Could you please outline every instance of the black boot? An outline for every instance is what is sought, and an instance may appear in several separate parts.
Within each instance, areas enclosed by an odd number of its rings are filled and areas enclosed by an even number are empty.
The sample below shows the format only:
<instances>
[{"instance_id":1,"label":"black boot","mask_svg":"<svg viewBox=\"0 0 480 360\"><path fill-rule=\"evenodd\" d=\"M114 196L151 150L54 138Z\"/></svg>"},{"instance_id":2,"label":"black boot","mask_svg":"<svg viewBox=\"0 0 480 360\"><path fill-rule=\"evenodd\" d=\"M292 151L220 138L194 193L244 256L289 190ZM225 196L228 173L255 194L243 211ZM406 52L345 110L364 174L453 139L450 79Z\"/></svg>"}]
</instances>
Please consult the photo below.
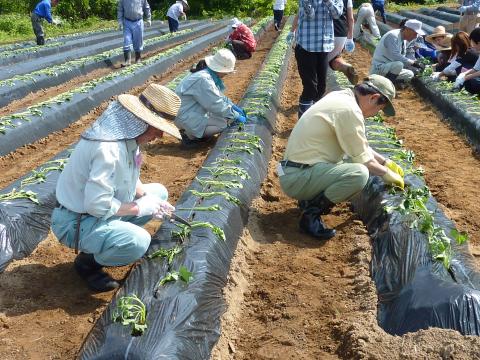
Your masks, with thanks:
<instances>
[{"instance_id":1,"label":"black boot","mask_svg":"<svg viewBox=\"0 0 480 360\"><path fill-rule=\"evenodd\" d=\"M312 100L310 101L301 101L299 102L298 115L298 119L300 119L300 118L303 114L304 113L314 104L314 101Z\"/></svg>"},{"instance_id":2,"label":"black boot","mask_svg":"<svg viewBox=\"0 0 480 360\"><path fill-rule=\"evenodd\" d=\"M335 236L336 232L334 229L330 229L325 226L321 219L321 213L320 209L313 207L308 207L302 214L300 221L299 226L302 231L315 237L321 240L327 240Z\"/></svg>"},{"instance_id":3,"label":"black boot","mask_svg":"<svg viewBox=\"0 0 480 360\"><path fill-rule=\"evenodd\" d=\"M125 50L127 51L124 51L124 63L120 66L122 67L126 67L130 65L131 63L131 54L129 50Z\"/></svg>"},{"instance_id":4,"label":"black boot","mask_svg":"<svg viewBox=\"0 0 480 360\"><path fill-rule=\"evenodd\" d=\"M136 63L141 60L141 52L135 52L135 63Z\"/></svg>"},{"instance_id":5,"label":"black boot","mask_svg":"<svg viewBox=\"0 0 480 360\"><path fill-rule=\"evenodd\" d=\"M187 135L183 129L179 131L182 139L182 146L186 148L194 148L199 146L201 142L199 139L190 139Z\"/></svg>"},{"instance_id":6,"label":"black boot","mask_svg":"<svg viewBox=\"0 0 480 360\"><path fill-rule=\"evenodd\" d=\"M314 198L310 200L301 200L298 202L299 208L303 211L307 210L308 208L313 207L319 209L321 215L325 215L328 214L335 205L335 203L331 202L324 194L324 192L322 192Z\"/></svg>"},{"instance_id":7,"label":"black boot","mask_svg":"<svg viewBox=\"0 0 480 360\"><path fill-rule=\"evenodd\" d=\"M43 45L45 44L45 40L43 36L38 36L37 39L37 45Z\"/></svg>"},{"instance_id":8,"label":"black boot","mask_svg":"<svg viewBox=\"0 0 480 360\"><path fill-rule=\"evenodd\" d=\"M98 292L104 292L116 289L121 285L102 270L102 265L98 264L95 260L93 254L79 253L74 261L74 267L79 276L87 282L87 286L92 290Z\"/></svg>"},{"instance_id":9,"label":"black boot","mask_svg":"<svg viewBox=\"0 0 480 360\"><path fill-rule=\"evenodd\" d=\"M394 74L390 72L386 74L385 77L394 83L396 79L398 76L398 74Z\"/></svg>"}]
</instances>

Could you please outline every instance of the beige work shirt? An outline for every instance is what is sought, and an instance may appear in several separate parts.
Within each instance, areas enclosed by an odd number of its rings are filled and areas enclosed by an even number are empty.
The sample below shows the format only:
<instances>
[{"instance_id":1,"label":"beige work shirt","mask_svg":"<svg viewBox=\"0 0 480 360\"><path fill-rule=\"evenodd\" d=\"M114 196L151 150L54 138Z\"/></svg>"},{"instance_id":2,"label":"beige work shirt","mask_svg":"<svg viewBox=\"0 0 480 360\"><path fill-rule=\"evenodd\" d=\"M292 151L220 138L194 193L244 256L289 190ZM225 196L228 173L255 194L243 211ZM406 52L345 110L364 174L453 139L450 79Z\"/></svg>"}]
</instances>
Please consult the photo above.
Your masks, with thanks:
<instances>
[{"instance_id":1,"label":"beige work shirt","mask_svg":"<svg viewBox=\"0 0 480 360\"><path fill-rule=\"evenodd\" d=\"M364 163L373 159L373 154L369 146L365 133L364 118L355 98L353 90L347 89L345 90L331 92L307 110L294 127L287 143L284 159L304 164L312 165L320 162L329 163L341 163L345 154L355 163Z\"/></svg>"}]
</instances>

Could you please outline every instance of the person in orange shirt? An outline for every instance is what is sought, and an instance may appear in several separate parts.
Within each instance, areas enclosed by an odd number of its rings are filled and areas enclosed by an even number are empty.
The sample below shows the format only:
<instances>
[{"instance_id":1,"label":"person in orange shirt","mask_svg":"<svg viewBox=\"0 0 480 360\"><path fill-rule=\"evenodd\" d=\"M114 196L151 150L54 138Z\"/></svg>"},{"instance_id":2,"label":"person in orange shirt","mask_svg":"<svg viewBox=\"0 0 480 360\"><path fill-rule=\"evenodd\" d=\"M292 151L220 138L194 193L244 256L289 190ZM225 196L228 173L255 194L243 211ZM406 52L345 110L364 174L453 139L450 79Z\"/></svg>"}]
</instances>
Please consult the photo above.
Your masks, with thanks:
<instances>
[{"instance_id":1,"label":"person in orange shirt","mask_svg":"<svg viewBox=\"0 0 480 360\"><path fill-rule=\"evenodd\" d=\"M235 55L236 59L241 60L252 58L251 57L256 48L256 41L252 31L248 26L244 24L235 17L232 21L232 27L234 30L229 36L227 40L227 46Z\"/></svg>"}]
</instances>

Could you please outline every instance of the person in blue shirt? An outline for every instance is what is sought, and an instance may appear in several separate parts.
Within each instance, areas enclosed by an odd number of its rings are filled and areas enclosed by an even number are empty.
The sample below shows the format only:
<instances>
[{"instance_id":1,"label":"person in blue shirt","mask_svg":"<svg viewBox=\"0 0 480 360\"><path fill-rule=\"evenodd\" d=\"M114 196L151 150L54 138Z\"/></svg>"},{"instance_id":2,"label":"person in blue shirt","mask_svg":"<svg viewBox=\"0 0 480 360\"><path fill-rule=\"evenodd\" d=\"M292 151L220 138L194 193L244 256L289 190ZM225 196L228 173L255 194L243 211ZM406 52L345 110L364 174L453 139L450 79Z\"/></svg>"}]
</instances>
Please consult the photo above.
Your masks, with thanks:
<instances>
[{"instance_id":1,"label":"person in blue shirt","mask_svg":"<svg viewBox=\"0 0 480 360\"><path fill-rule=\"evenodd\" d=\"M52 24L58 25L58 22L52 18L51 11L51 6L57 6L58 0L41 0L36 6L31 15L32 28L36 37L36 41L37 45L44 45L45 41L44 32L42 25L43 19Z\"/></svg>"},{"instance_id":2,"label":"person in blue shirt","mask_svg":"<svg viewBox=\"0 0 480 360\"><path fill-rule=\"evenodd\" d=\"M385 6L385 0L372 0L372 6L374 10L374 12L379 11L383 22L386 23Z\"/></svg>"}]
</instances>

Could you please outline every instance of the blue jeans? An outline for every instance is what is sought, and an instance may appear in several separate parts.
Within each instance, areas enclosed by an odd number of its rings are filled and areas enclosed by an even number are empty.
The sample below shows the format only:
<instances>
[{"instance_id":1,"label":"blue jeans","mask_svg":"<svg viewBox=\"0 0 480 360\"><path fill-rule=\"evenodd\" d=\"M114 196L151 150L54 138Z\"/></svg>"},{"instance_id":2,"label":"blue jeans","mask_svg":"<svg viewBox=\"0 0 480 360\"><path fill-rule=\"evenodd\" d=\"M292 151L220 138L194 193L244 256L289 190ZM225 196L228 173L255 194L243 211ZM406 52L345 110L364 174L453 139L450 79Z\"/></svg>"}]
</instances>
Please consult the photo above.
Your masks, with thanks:
<instances>
[{"instance_id":1,"label":"blue jeans","mask_svg":"<svg viewBox=\"0 0 480 360\"><path fill-rule=\"evenodd\" d=\"M124 28L123 32L124 38L124 42L123 51L131 51L131 47L133 43L133 48L135 52L141 52L143 49L143 41L144 23L142 19L135 21L130 21L124 18Z\"/></svg>"},{"instance_id":2,"label":"blue jeans","mask_svg":"<svg viewBox=\"0 0 480 360\"><path fill-rule=\"evenodd\" d=\"M168 22L170 33L177 32L179 27L179 21L174 19L170 17L167 17L168 21Z\"/></svg>"},{"instance_id":3,"label":"blue jeans","mask_svg":"<svg viewBox=\"0 0 480 360\"><path fill-rule=\"evenodd\" d=\"M372 2L372 6L374 10L374 12L379 11L383 22L386 23L385 7L384 9L385 4L383 3Z\"/></svg>"}]
</instances>

